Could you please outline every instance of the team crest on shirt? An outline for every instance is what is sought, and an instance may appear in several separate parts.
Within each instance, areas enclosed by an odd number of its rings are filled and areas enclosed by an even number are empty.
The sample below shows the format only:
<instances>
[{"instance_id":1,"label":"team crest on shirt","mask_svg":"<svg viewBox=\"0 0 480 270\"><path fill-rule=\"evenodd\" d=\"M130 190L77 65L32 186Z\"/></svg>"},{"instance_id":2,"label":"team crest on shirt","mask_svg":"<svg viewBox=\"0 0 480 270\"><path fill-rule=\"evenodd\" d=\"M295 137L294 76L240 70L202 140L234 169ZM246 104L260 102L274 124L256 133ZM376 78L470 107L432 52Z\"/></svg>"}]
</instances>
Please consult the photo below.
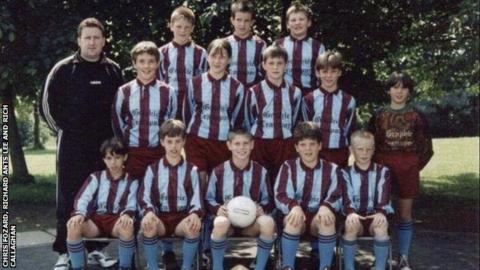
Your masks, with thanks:
<instances>
[{"instance_id":1,"label":"team crest on shirt","mask_svg":"<svg viewBox=\"0 0 480 270\"><path fill-rule=\"evenodd\" d=\"M102 83L102 82L98 80L97 80L90 81L90 84L93 85L101 85Z\"/></svg>"}]
</instances>

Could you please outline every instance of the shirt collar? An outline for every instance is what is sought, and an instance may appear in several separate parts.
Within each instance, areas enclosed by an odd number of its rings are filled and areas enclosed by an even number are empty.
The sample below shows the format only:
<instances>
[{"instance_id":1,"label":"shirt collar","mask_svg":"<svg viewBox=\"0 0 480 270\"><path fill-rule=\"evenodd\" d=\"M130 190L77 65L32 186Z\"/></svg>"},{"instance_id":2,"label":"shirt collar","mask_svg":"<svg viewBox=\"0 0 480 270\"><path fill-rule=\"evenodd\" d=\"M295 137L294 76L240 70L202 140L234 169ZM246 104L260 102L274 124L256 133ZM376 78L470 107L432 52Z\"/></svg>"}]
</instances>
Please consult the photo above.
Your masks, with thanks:
<instances>
[{"instance_id":1,"label":"shirt collar","mask_svg":"<svg viewBox=\"0 0 480 270\"><path fill-rule=\"evenodd\" d=\"M171 42L173 46L177 48L182 47L189 47L192 43L192 41L191 40L186 43L182 45L181 45L176 42L172 40Z\"/></svg>"},{"instance_id":2,"label":"shirt collar","mask_svg":"<svg viewBox=\"0 0 480 270\"><path fill-rule=\"evenodd\" d=\"M251 34L244 38L242 38L234 34L233 35L234 39L237 41L245 41L249 40L253 37L253 33L251 33Z\"/></svg>"},{"instance_id":3,"label":"shirt collar","mask_svg":"<svg viewBox=\"0 0 480 270\"><path fill-rule=\"evenodd\" d=\"M157 80L155 77L153 80L146 84L142 83L137 77L136 81L137 83L140 87L144 86L142 87L148 87L152 86L152 87L156 85Z\"/></svg>"},{"instance_id":4,"label":"shirt collar","mask_svg":"<svg viewBox=\"0 0 480 270\"><path fill-rule=\"evenodd\" d=\"M328 95L337 95L339 92L340 88L335 89L333 92L330 92L326 90L320 86L319 89L323 94Z\"/></svg>"},{"instance_id":5,"label":"shirt collar","mask_svg":"<svg viewBox=\"0 0 480 270\"><path fill-rule=\"evenodd\" d=\"M359 173L368 173L369 171L373 171L374 167L374 163L372 161L369 166L366 170L364 170L358 167L356 163L355 162L353 166L355 171Z\"/></svg>"},{"instance_id":6,"label":"shirt collar","mask_svg":"<svg viewBox=\"0 0 480 270\"><path fill-rule=\"evenodd\" d=\"M117 179L114 179L109 170L107 168L106 170L106 176L109 181L115 182L122 179L126 178L126 173L124 170L121 176Z\"/></svg>"},{"instance_id":7,"label":"shirt collar","mask_svg":"<svg viewBox=\"0 0 480 270\"><path fill-rule=\"evenodd\" d=\"M322 165L322 161L319 157L318 160L318 161L316 165L312 168L309 167L305 165L301 159L302 158L298 158L301 168L305 171L313 171L317 169L320 169Z\"/></svg>"},{"instance_id":8,"label":"shirt collar","mask_svg":"<svg viewBox=\"0 0 480 270\"><path fill-rule=\"evenodd\" d=\"M234 172L238 172L249 171L251 166L251 161L249 161L246 167L242 169L238 168L234 163L231 158L229 161L231 167Z\"/></svg>"},{"instance_id":9,"label":"shirt collar","mask_svg":"<svg viewBox=\"0 0 480 270\"><path fill-rule=\"evenodd\" d=\"M107 58L105 53L103 52L101 53L100 58L99 60L95 62L91 62L87 61L83 58L81 56L80 50L77 50L77 52L75 52L73 60L73 63L100 63L102 64L107 63Z\"/></svg>"},{"instance_id":10,"label":"shirt collar","mask_svg":"<svg viewBox=\"0 0 480 270\"><path fill-rule=\"evenodd\" d=\"M168 161L166 157L164 157L163 160L163 165L168 168L177 168L183 165L184 161L184 160L183 156L180 161L180 162L175 165L171 165Z\"/></svg>"},{"instance_id":11,"label":"shirt collar","mask_svg":"<svg viewBox=\"0 0 480 270\"><path fill-rule=\"evenodd\" d=\"M286 86L285 80L282 80L282 82L280 86L277 86L271 82L271 81L267 79L269 78L265 78L265 80L267 84L271 89L276 90L280 90Z\"/></svg>"},{"instance_id":12,"label":"shirt collar","mask_svg":"<svg viewBox=\"0 0 480 270\"><path fill-rule=\"evenodd\" d=\"M295 38L291 35L290 34L290 39L295 42L297 41L301 42L305 41L309 38L307 34L304 38L300 39Z\"/></svg>"},{"instance_id":13,"label":"shirt collar","mask_svg":"<svg viewBox=\"0 0 480 270\"><path fill-rule=\"evenodd\" d=\"M211 75L208 71L207 73L207 75L208 79L212 82L215 82L222 81L226 79L228 75L228 74L226 71L225 73L220 79L216 79L212 76Z\"/></svg>"}]
</instances>

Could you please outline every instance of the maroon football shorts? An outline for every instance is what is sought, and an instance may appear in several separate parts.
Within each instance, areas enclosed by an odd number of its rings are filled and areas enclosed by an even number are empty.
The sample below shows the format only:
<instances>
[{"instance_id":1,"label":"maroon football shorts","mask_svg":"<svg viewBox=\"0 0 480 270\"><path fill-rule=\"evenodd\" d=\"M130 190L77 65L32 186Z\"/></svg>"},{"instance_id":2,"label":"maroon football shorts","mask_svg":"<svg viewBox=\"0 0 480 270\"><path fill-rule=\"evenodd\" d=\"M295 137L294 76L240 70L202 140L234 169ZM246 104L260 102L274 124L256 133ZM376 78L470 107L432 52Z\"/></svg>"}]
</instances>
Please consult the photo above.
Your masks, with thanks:
<instances>
[{"instance_id":1,"label":"maroon football shorts","mask_svg":"<svg viewBox=\"0 0 480 270\"><path fill-rule=\"evenodd\" d=\"M157 214L157 216L162 222L165 228L165 237L169 237L174 236L175 230L179 223L189 215L189 213L161 213Z\"/></svg>"},{"instance_id":2,"label":"maroon football shorts","mask_svg":"<svg viewBox=\"0 0 480 270\"><path fill-rule=\"evenodd\" d=\"M254 147L252 153L252 160L254 160L266 168L268 172L271 186L272 184L273 186L278 172L282 164L287 160L292 159L296 157L296 152L294 146L294 141L292 138L282 139L266 139L254 138Z\"/></svg>"},{"instance_id":3,"label":"maroon football shorts","mask_svg":"<svg viewBox=\"0 0 480 270\"><path fill-rule=\"evenodd\" d=\"M129 148L127 160L125 166L127 172L136 179L141 180L143 179L146 170L149 165L157 161L163 157L165 153L163 147L159 147L153 148Z\"/></svg>"},{"instance_id":4,"label":"maroon football shorts","mask_svg":"<svg viewBox=\"0 0 480 270\"><path fill-rule=\"evenodd\" d=\"M101 215L95 214L90 217L91 221L96 225L100 232L100 236L108 237L112 237L112 231L114 226L119 218L119 215Z\"/></svg>"},{"instance_id":5,"label":"maroon football shorts","mask_svg":"<svg viewBox=\"0 0 480 270\"><path fill-rule=\"evenodd\" d=\"M230 158L231 154L226 145L226 141L221 141L201 138L197 136L193 135L187 135L187 138L185 146L186 159L198 167L199 171L204 171L209 173L217 166L224 162Z\"/></svg>"},{"instance_id":6,"label":"maroon football shorts","mask_svg":"<svg viewBox=\"0 0 480 270\"><path fill-rule=\"evenodd\" d=\"M349 153L349 149L347 148L342 148L338 149L321 149L320 153L320 157L325 160L336 164L341 168L344 168L348 166Z\"/></svg>"}]
</instances>

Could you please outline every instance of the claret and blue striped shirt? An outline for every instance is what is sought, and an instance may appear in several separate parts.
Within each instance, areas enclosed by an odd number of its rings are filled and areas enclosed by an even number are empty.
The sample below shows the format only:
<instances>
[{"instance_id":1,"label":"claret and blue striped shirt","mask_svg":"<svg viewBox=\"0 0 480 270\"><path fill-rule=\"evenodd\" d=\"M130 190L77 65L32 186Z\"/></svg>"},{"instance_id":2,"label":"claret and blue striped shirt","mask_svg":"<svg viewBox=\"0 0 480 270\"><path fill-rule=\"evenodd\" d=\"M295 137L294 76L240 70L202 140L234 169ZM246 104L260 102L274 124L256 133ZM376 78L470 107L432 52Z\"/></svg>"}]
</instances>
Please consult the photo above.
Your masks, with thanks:
<instances>
[{"instance_id":1,"label":"claret and blue striped shirt","mask_svg":"<svg viewBox=\"0 0 480 270\"><path fill-rule=\"evenodd\" d=\"M135 79L120 87L115 98L112 113L112 119L115 135L119 138L129 147L156 147L160 145L159 131L162 123L168 119L175 118L177 107L177 93L174 89L163 82L155 80L146 85Z\"/></svg>"},{"instance_id":2,"label":"claret and blue striped shirt","mask_svg":"<svg viewBox=\"0 0 480 270\"><path fill-rule=\"evenodd\" d=\"M72 215L76 215L80 214L84 216L89 217L94 214L105 215L118 215L127 214L134 218L137 205L136 195L137 196L138 181L132 178L126 173L119 180L114 180L107 170L93 172L86 180L81 188L77 193L74 203L74 210Z\"/></svg>"},{"instance_id":3,"label":"claret and blue striped shirt","mask_svg":"<svg viewBox=\"0 0 480 270\"><path fill-rule=\"evenodd\" d=\"M147 167L145 175L138 192L138 200L142 215L145 215L147 211L152 211L156 213L176 213L178 212L195 213L201 218L203 214L199 183L199 176L197 167L183 159L177 165L172 166L165 157Z\"/></svg>"},{"instance_id":4,"label":"claret and blue striped shirt","mask_svg":"<svg viewBox=\"0 0 480 270\"><path fill-rule=\"evenodd\" d=\"M187 126L187 133L193 135L206 139L226 141L228 133L231 129L244 126L244 101L245 93L243 85L237 80L226 73L221 79L215 79L207 72L199 76L195 77L190 81L187 94L183 108L185 122Z\"/></svg>"},{"instance_id":5,"label":"claret and blue striped shirt","mask_svg":"<svg viewBox=\"0 0 480 270\"><path fill-rule=\"evenodd\" d=\"M393 211L390 198L391 186L390 172L388 168L382 165L378 164L372 162L370 166L367 170L363 170L354 165L348 167L343 170L343 179L344 183L343 198L343 210L346 215L354 212L361 215L368 215L376 213L391 214Z\"/></svg>"},{"instance_id":6,"label":"claret and blue striped shirt","mask_svg":"<svg viewBox=\"0 0 480 270\"><path fill-rule=\"evenodd\" d=\"M349 138L356 124L356 115L355 111L356 105L355 98L339 88L331 93L320 87L307 95L303 97L302 109L303 119L306 121L312 121L318 125L322 132L322 148L327 149L337 149L349 147Z\"/></svg>"},{"instance_id":7,"label":"claret and blue striped shirt","mask_svg":"<svg viewBox=\"0 0 480 270\"><path fill-rule=\"evenodd\" d=\"M267 170L255 161L250 161L246 168L242 169L237 168L231 159L214 168L210 177L205 200L205 206L209 213L215 215L220 207L220 206L237 196L243 196L250 197L253 201L258 203L263 209L265 213L271 212L274 206L272 199L273 195L269 189L269 185L267 182Z\"/></svg>"},{"instance_id":8,"label":"claret and blue striped shirt","mask_svg":"<svg viewBox=\"0 0 480 270\"><path fill-rule=\"evenodd\" d=\"M229 66L229 74L238 79L247 89L263 79L263 75L261 67L262 58L262 54L266 47L266 43L262 39L255 35L250 36L245 38L241 38L235 35L231 35L226 38L232 48L232 55Z\"/></svg>"},{"instance_id":9,"label":"claret and blue striped shirt","mask_svg":"<svg viewBox=\"0 0 480 270\"><path fill-rule=\"evenodd\" d=\"M300 90L296 87L284 81L279 87L276 86L267 79L265 79L247 91L246 106L248 121L251 134L256 138L266 139L285 138L289 138L293 136L293 130L299 119L299 115L302 96Z\"/></svg>"},{"instance_id":10,"label":"claret and blue striped shirt","mask_svg":"<svg viewBox=\"0 0 480 270\"><path fill-rule=\"evenodd\" d=\"M341 185L338 183L341 176L341 170L334 164L320 158L315 168L309 168L303 164L300 158L285 161L281 168L277 177L274 189L275 195L275 205L283 214L287 215L294 206L300 206L305 213L317 213L321 205L326 206L334 212L340 209L341 197Z\"/></svg>"}]
</instances>

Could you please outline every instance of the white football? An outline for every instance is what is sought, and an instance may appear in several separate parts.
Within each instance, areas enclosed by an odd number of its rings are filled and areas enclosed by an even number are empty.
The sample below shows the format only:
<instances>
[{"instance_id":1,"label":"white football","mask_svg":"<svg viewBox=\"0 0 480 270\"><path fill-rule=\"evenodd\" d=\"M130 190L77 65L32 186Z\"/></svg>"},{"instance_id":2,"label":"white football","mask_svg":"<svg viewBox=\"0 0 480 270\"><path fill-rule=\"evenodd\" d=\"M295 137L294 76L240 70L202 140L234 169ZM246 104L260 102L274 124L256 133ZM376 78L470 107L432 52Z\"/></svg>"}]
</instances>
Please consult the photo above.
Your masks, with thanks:
<instances>
[{"instance_id":1,"label":"white football","mask_svg":"<svg viewBox=\"0 0 480 270\"><path fill-rule=\"evenodd\" d=\"M237 196L230 200L227 205L228 217L232 225L236 227L243 228L250 226L255 221L256 215L256 205L252 199L248 197L242 196Z\"/></svg>"}]
</instances>

